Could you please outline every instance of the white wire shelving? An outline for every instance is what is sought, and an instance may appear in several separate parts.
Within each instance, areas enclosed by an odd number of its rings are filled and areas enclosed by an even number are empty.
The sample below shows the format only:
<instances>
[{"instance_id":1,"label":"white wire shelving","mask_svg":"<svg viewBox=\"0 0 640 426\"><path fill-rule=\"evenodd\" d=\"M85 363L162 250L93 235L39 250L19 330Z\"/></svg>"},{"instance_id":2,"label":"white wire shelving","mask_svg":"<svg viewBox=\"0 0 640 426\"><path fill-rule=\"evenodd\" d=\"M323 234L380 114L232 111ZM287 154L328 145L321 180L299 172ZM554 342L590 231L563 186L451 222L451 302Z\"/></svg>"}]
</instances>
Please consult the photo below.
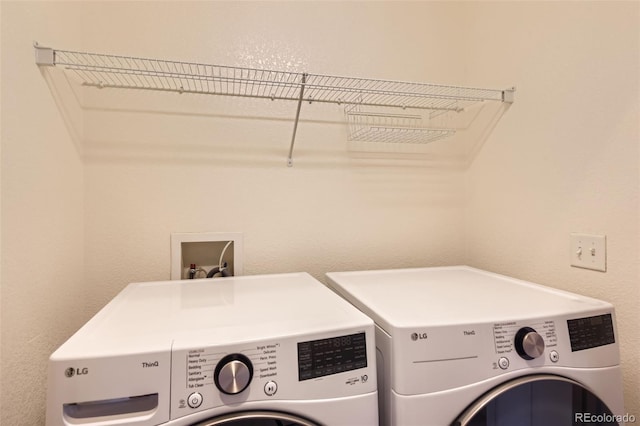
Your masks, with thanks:
<instances>
[{"instance_id":1,"label":"white wire shelving","mask_svg":"<svg viewBox=\"0 0 640 426\"><path fill-rule=\"evenodd\" d=\"M453 135L456 131L450 128L440 127L442 128L427 127L423 126L423 117L419 114L409 114L405 113L397 114L378 110L364 109L358 104L345 106L345 115L348 126L348 141L395 143L429 143Z\"/></svg>"},{"instance_id":2,"label":"white wire shelving","mask_svg":"<svg viewBox=\"0 0 640 426\"><path fill-rule=\"evenodd\" d=\"M413 123L405 125L410 114L379 114L356 111L351 106L428 110L439 112L458 112L478 102L492 101L513 103L514 88L501 90L337 76L215 65L61 50L39 46L35 43L36 64L40 66L60 66L77 75L83 85L104 88L134 89L284 100L298 102L287 164L292 165L292 155L301 106L303 102L318 102L345 105L345 115L350 128L349 139L379 142L396 142L425 143L451 135L455 131L451 129L423 129Z\"/></svg>"}]
</instances>

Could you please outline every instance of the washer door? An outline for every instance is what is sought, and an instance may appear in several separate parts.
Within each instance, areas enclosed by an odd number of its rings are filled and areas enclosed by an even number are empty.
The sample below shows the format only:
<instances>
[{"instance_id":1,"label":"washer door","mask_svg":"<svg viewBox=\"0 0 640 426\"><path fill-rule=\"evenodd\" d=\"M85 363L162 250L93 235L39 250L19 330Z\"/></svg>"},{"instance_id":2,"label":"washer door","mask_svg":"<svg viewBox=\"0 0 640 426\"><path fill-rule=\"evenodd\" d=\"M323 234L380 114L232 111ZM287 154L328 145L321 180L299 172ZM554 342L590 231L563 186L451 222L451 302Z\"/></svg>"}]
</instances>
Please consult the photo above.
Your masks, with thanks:
<instances>
[{"instance_id":1,"label":"washer door","mask_svg":"<svg viewBox=\"0 0 640 426\"><path fill-rule=\"evenodd\" d=\"M610 409L596 396L577 382L560 376L548 375L533 375L522 377L498 386L471 404L453 424L453 426L569 426L585 424L594 425L618 425Z\"/></svg>"},{"instance_id":2,"label":"washer door","mask_svg":"<svg viewBox=\"0 0 640 426\"><path fill-rule=\"evenodd\" d=\"M245 412L233 413L198 423L193 426L320 426L320 425L290 414L272 411L249 411Z\"/></svg>"}]
</instances>

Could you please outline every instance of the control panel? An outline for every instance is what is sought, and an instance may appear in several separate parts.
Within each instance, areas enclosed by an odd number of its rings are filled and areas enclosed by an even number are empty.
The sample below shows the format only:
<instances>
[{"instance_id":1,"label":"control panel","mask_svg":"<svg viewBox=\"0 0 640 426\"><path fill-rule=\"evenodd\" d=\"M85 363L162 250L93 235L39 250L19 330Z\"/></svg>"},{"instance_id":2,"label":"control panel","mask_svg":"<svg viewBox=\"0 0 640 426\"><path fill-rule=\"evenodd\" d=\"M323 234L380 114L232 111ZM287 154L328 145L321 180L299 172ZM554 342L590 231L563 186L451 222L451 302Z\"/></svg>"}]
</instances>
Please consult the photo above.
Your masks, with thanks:
<instances>
[{"instance_id":1,"label":"control panel","mask_svg":"<svg viewBox=\"0 0 640 426\"><path fill-rule=\"evenodd\" d=\"M298 362L299 380L306 380L367 367L366 338L364 332L355 334L329 338L310 341L301 342L297 344L298 354Z\"/></svg>"},{"instance_id":2,"label":"control panel","mask_svg":"<svg viewBox=\"0 0 640 426\"><path fill-rule=\"evenodd\" d=\"M291 337L251 343L220 346L215 345L198 347L178 342L172 353L171 418L178 418L195 412L229 405L235 403L276 399L324 399L355 395L376 391L376 386L375 356L375 345L373 341L373 326L371 329L332 334L325 333L296 339Z\"/></svg>"},{"instance_id":3,"label":"control panel","mask_svg":"<svg viewBox=\"0 0 640 426\"><path fill-rule=\"evenodd\" d=\"M567 323L572 351L579 351L615 343L614 326L611 314L600 315L568 320Z\"/></svg>"},{"instance_id":4,"label":"control panel","mask_svg":"<svg viewBox=\"0 0 640 426\"><path fill-rule=\"evenodd\" d=\"M544 355L545 349L549 354L549 359L553 361L560 357L557 356L558 337L556 331L556 322L552 320L539 321L494 323L492 327L495 352L498 357L496 365L502 370L506 370L510 367L514 354L522 359L528 361L534 360Z\"/></svg>"},{"instance_id":5,"label":"control panel","mask_svg":"<svg viewBox=\"0 0 640 426\"><path fill-rule=\"evenodd\" d=\"M619 350L615 342L615 322L612 312L597 315L545 318L464 325L444 325L433 327L413 328L393 336L393 348L396 361L391 366L397 370L392 376L394 389L398 393L411 394L439 391L526 368L541 368L570 367L583 368L611 366L619 363ZM591 351L598 351L598 356L593 357ZM422 377L426 380L415 379Z\"/></svg>"}]
</instances>

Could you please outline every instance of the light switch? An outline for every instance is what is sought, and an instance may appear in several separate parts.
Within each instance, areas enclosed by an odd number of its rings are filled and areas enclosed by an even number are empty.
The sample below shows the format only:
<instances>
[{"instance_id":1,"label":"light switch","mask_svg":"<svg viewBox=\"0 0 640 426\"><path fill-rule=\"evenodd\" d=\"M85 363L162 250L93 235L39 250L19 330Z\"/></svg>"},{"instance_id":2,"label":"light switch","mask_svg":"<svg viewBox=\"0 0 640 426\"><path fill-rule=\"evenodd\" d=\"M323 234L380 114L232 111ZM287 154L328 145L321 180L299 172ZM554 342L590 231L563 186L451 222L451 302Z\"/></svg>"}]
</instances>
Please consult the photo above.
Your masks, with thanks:
<instances>
[{"instance_id":1,"label":"light switch","mask_svg":"<svg viewBox=\"0 0 640 426\"><path fill-rule=\"evenodd\" d=\"M572 266L606 272L606 236L602 235L595 235L572 233L570 236L571 245L570 262Z\"/></svg>"}]
</instances>

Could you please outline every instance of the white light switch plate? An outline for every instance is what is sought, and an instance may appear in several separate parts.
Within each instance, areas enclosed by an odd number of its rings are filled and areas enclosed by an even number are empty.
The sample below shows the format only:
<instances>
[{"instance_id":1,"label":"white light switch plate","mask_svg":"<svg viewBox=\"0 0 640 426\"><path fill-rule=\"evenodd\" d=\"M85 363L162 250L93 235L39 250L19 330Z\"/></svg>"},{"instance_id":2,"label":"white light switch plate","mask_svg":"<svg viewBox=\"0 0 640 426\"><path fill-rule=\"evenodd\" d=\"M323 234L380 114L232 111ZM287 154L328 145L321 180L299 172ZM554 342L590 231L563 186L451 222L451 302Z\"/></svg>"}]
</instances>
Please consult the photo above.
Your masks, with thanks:
<instances>
[{"instance_id":1,"label":"white light switch plate","mask_svg":"<svg viewBox=\"0 0 640 426\"><path fill-rule=\"evenodd\" d=\"M570 263L572 266L606 272L606 236L602 235L595 235L572 233L570 236L571 244Z\"/></svg>"}]
</instances>

